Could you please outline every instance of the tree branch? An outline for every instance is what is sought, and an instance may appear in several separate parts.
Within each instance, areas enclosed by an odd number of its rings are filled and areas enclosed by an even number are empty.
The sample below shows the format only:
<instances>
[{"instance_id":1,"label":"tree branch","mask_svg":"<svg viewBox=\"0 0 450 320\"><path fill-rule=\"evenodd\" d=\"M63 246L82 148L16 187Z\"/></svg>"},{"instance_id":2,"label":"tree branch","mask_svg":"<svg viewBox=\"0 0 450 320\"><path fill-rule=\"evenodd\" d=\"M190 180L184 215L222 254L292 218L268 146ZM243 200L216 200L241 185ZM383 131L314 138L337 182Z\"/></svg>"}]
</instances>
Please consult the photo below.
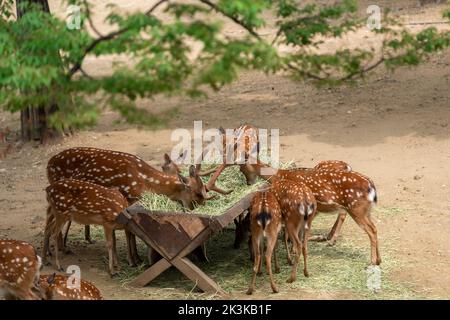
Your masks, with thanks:
<instances>
[{"instance_id":1,"label":"tree branch","mask_svg":"<svg viewBox=\"0 0 450 320\"><path fill-rule=\"evenodd\" d=\"M260 35L253 30L250 26L246 25L244 21L243 21L238 18L228 14L215 4L211 2L208 0L198 0L202 3L208 6L215 11L230 19L244 28L253 36L259 40L261 41L263 40Z\"/></svg>"},{"instance_id":2,"label":"tree branch","mask_svg":"<svg viewBox=\"0 0 450 320\"><path fill-rule=\"evenodd\" d=\"M94 80L94 78L88 74L87 73L81 66L79 70L86 78L87 78L91 80Z\"/></svg>"},{"instance_id":3,"label":"tree branch","mask_svg":"<svg viewBox=\"0 0 450 320\"><path fill-rule=\"evenodd\" d=\"M91 12L87 0L83 0L83 3L85 7L86 11L86 16L88 20L89 24L92 29L97 35L99 37L103 37L103 36L94 25L92 20L91 17Z\"/></svg>"},{"instance_id":4,"label":"tree branch","mask_svg":"<svg viewBox=\"0 0 450 320\"><path fill-rule=\"evenodd\" d=\"M120 35L128 31L130 28L123 28L118 30L117 30L93 40L91 44L87 46L82 55L79 61L75 63L69 71L67 75L69 79L78 71L80 70L83 62L86 56L96 48L100 43L111 40ZM147 11L145 13L146 15L150 15L161 5L170 0L160 0L155 4Z\"/></svg>"}]
</instances>

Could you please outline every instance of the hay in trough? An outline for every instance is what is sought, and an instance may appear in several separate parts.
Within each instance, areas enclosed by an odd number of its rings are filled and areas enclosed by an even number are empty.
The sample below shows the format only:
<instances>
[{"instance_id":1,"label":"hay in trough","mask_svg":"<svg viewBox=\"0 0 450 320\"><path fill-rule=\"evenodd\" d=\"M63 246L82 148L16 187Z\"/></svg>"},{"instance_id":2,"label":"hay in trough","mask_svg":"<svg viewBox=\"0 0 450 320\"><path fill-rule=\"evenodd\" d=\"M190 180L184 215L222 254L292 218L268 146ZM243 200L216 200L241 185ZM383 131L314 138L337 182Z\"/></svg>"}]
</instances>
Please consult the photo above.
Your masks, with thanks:
<instances>
[{"instance_id":1,"label":"hay in trough","mask_svg":"<svg viewBox=\"0 0 450 320\"><path fill-rule=\"evenodd\" d=\"M234 191L227 195L217 195L217 197L211 200L206 201L204 205L198 206L188 212L199 214L214 215L219 215L223 213L248 194L257 190L263 185L264 181L260 179L258 179L256 184L249 186L246 183L245 177L240 171L238 166L233 166L225 169L219 177L216 183L217 186L226 190L232 190ZM148 210L155 211L182 212L183 208L180 203L170 200L167 196L150 193L146 193L141 196L140 203ZM287 168L292 167L292 162L280 163L280 168ZM205 171L216 166L204 166ZM204 184L208 181L209 177L203 177ZM184 172L182 173L185 175L188 173Z\"/></svg>"}]
</instances>

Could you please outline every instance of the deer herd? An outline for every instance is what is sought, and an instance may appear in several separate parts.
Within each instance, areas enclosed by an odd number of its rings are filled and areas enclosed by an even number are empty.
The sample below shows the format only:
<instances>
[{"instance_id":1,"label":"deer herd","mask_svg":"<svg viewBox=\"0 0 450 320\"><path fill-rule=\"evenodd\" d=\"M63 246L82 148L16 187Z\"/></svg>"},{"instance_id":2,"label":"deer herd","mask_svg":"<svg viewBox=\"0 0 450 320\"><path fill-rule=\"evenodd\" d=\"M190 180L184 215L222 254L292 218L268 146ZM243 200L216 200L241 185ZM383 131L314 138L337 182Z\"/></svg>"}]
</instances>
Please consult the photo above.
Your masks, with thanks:
<instances>
[{"instance_id":1,"label":"deer herd","mask_svg":"<svg viewBox=\"0 0 450 320\"><path fill-rule=\"evenodd\" d=\"M217 169L201 173L201 164L190 165L187 176L182 175L176 163L165 153L162 170L156 169L135 155L122 152L85 147L66 149L48 160L47 173L49 185L45 190L48 203L42 248L40 257L32 245L23 241L0 239L0 299L102 299L101 293L94 285L82 279L77 287L69 287L67 276L53 274L39 275L43 264L48 264L48 256L54 256L54 266L57 271L63 270L59 259L60 251L68 252L67 237L72 221L85 226L85 239L90 242L90 224L103 226L108 252L108 269L111 276L116 274L118 266L115 230L124 230L126 237L128 263L134 267L141 262L136 246L136 237L116 221L117 216L127 207L139 200L144 191L167 196L188 209L201 205L220 194L226 194L233 191L220 189L215 184L222 171L233 163L225 161ZM236 218L235 247L247 239L253 262L253 274L247 294L254 293L256 275L261 273L262 262L261 255L264 254L266 267L273 292L279 292L272 273L272 256L274 257L275 273L280 271L276 250L280 231L284 228L284 244L286 248L288 263L293 266L288 282L296 281L298 264L303 254L303 275L309 277L307 265L308 251L308 241L327 241L334 246L347 214L369 235L371 251L371 263L378 266L381 262L376 228L370 217L371 206L378 201L375 185L371 179L355 171L344 161L322 161L312 168L276 169L262 162L258 157L252 158L253 151L259 151L257 129L249 125L244 125L233 130L234 139L230 147L223 135L224 160L237 152L237 144L242 142L245 161L238 164L249 186L261 178L268 182L255 193L248 212ZM312 224L317 212L337 212L338 218L327 236L311 235ZM203 183L201 176L213 174L207 183Z\"/></svg>"}]
</instances>

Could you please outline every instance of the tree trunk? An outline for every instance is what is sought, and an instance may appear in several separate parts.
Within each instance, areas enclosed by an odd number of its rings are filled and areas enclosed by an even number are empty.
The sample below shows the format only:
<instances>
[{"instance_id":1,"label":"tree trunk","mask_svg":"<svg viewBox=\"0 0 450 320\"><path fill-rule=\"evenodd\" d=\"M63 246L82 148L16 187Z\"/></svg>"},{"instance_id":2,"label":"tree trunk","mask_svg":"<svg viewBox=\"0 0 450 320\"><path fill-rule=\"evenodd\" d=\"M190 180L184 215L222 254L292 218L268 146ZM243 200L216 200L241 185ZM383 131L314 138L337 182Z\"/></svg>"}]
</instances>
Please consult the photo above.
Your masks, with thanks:
<instances>
[{"instance_id":1,"label":"tree trunk","mask_svg":"<svg viewBox=\"0 0 450 320\"><path fill-rule=\"evenodd\" d=\"M30 106L25 109L21 110L21 135L23 141L37 140L44 141L49 132L50 128L48 128L47 117L55 108L51 108L46 106ZM47 0L16 0L16 5L17 19L20 19L27 12L21 8L21 4L26 3L30 3L39 5L42 11L46 12L50 14L49 4Z\"/></svg>"}]
</instances>

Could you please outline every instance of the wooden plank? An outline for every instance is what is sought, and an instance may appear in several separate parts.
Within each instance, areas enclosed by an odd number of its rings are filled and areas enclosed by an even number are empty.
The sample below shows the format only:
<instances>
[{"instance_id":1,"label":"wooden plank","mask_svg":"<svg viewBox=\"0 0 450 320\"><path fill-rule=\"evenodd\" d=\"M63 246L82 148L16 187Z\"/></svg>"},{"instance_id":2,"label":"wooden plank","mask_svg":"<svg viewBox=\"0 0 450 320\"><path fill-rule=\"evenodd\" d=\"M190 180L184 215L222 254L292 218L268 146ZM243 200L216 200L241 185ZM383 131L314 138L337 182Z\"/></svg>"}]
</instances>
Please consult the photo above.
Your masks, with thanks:
<instances>
[{"instance_id":1,"label":"wooden plank","mask_svg":"<svg viewBox=\"0 0 450 320\"><path fill-rule=\"evenodd\" d=\"M173 265L183 273L187 277L192 281L197 284L198 287L205 292L214 294L215 293L223 294L225 293L220 287L217 283L210 278L199 268L194 264L186 257L181 257L175 259L171 261Z\"/></svg>"},{"instance_id":2,"label":"wooden plank","mask_svg":"<svg viewBox=\"0 0 450 320\"><path fill-rule=\"evenodd\" d=\"M221 215L216 217L217 222L220 224L221 228L223 228L227 226L237 217L243 212L249 208L255 192L254 192L247 195L226 211L225 212L225 213Z\"/></svg>"},{"instance_id":3,"label":"wooden plank","mask_svg":"<svg viewBox=\"0 0 450 320\"><path fill-rule=\"evenodd\" d=\"M131 283L132 286L141 287L145 286L148 284L163 272L173 265L170 262L164 258L162 258L141 274L134 279Z\"/></svg>"},{"instance_id":4,"label":"wooden plank","mask_svg":"<svg viewBox=\"0 0 450 320\"><path fill-rule=\"evenodd\" d=\"M177 258L186 256L199 246L205 242L211 236L213 232L210 228L207 228L204 230L195 238L185 247L184 247L174 259Z\"/></svg>"},{"instance_id":5,"label":"wooden plank","mask_svg":"<svg viewBox=\"0 0 450 320\"><path fill-rule=\"evenodd\" d=\"M168 254L165 252L163 248L159 247L147 233L139 226L134 219L130 219L129 221L128 219L126 224L124 224L127 229L128 230L137 236L149 246L153 248L155 250L162 256L168 260L169 260ZM126 217L126 214L124 214L124 217Z\"/></svg>"},{"instance_id":6,"label":"wooden plank","mask_svg":"<svg viewBox=\"0 0 450 320\"><path fill-rule=\"evenodd\" d=\"M183 215L173 215L169 214L165 215L143 214L133 215L133 219L148 236L153 241L153 245L158 247L165 252L167 258L172 259L178 255L180 251L188 245L201 233L206 229L209 228L209 219L205 218L200 218L195 216L191 216L187 214Z\"/></svg>"}]
</instances>

